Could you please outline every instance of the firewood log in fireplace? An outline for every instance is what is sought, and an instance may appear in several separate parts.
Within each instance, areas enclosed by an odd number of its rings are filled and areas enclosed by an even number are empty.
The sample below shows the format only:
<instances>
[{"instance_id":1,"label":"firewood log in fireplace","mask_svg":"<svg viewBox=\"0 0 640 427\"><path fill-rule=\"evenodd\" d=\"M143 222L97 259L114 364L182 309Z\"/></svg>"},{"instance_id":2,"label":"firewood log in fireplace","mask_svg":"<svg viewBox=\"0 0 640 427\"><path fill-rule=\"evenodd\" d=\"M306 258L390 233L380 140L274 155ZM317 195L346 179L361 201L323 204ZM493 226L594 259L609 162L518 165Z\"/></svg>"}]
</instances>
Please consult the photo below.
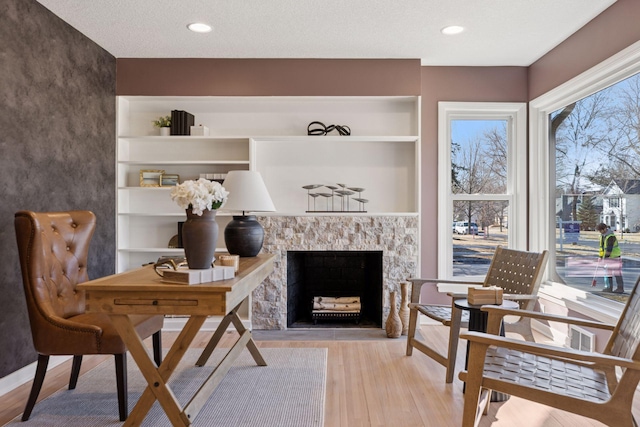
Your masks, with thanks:
<instances>
[{"instance_id":1,"label":"firewood log in fireplace","mask_svg":"<svg viewBox=\"0 0 640 427\"><path fill-rule=\"evenodd\" d=\"M361 309L360 297L331 297L315 296L313 300L312 318L315 325L318 319L355 319L357 324L359 322Z\"/></svg>"}]
</instances>

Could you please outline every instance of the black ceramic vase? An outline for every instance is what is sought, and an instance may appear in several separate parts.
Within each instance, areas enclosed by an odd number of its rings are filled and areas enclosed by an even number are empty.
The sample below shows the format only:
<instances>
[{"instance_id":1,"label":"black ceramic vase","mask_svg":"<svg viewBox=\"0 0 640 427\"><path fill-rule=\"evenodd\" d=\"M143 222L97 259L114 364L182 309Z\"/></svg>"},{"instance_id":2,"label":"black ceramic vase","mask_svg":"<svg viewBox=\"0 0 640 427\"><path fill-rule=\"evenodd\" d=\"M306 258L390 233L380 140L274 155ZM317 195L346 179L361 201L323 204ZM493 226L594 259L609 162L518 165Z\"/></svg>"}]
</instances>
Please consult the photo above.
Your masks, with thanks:
<instances>
[{"instance_id":1,"label":"black ceramic vase","mask_svg":"<svg viewBox=\"0 0 640 427\"><path fill-rule=\"evenodd\" d=\"M182 227L182 239L188 266L191 269L204 269L211 268L215 253L218 236L218 225L216 221L216 210L205 210L201 216L194 214L191 209L186 209L187 219Z\"/></svg>"},{"instance_id":2,"label":"black ceramic vase","mask_svg":"<svg viewBox=\"0 0 640 427\"><path fill-rule=\"evenodd\" d=\"M241 257L254 257L259 253L262 247L264 238L264 229L257 220L255 215L247 215L245 216L233 216L233 220L229 222L225 229L224 234L226 246L230 254L238 255Z\"/></svg>"}]
</instances>

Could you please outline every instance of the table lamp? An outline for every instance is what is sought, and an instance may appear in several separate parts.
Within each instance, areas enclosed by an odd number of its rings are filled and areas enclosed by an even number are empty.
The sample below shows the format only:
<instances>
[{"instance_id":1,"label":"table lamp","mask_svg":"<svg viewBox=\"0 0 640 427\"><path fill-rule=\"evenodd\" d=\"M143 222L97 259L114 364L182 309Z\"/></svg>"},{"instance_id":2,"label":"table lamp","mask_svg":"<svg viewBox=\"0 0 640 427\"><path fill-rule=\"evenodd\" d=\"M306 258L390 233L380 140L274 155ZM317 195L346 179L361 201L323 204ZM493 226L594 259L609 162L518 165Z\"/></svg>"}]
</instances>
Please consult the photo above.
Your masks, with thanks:
<instances>
[{"instance_id":1,"label":"table lamp","mask_svg":"<svg viewBox=\"0 0 640 427\"><path fill-rule=\"evenodd\" d=\"M243 257L254 257L259 253L262 247L264 238L264 229L257 220L255 215L245 215L247 211L270 212L276 210L261 176L259 172L239 170L228 172L227 176L222 185L229 193L227 200L222 209L229 211L242 211L242 215L235 215L226 227L224 233L225 243L229 253Z\"/></svg>"}]
</instances>

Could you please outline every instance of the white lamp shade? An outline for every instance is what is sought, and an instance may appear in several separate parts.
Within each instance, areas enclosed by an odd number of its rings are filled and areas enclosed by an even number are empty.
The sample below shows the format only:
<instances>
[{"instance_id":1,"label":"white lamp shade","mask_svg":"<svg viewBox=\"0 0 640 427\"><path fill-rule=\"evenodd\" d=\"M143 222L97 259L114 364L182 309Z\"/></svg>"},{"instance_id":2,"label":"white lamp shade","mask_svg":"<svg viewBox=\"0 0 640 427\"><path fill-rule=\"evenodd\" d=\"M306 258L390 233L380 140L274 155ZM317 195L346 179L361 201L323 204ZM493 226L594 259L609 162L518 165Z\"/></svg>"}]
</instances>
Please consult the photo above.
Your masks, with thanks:
<instances>
[{"instance_id":1,"label":"white lamp shade","mask_svg":"<svg viewBox=\"0 0 640 427\"><path fill-rule=\"evenodd\" d=\"M222 209L230 211L240 211L246 212L250 211L267 212L277 211L271 199L260 173L256 171L229 171L222 185L229 193L227 200Z\"/></svg>"}]
</instances>

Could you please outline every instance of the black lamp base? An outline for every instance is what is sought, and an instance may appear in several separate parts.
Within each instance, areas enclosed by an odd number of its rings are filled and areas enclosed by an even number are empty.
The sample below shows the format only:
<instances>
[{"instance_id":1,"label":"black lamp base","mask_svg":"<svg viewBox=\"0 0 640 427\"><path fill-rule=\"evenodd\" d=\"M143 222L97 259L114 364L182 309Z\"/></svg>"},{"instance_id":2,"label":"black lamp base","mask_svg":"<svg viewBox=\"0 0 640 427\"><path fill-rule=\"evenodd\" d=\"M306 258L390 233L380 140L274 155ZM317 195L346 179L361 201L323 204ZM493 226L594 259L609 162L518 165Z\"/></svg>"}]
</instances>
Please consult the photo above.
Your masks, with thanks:
<instances>
[{"instance_id":1,"label":"black lamp base","mask_svg":"<svg viewBox=\"0 0 640 427\"><path fill-rule=\"evenodd\" d=\"M242 216L233 216L233 220L229 222L225 229L224 234L225 242L228 252L233 255L238 255L241 257L254 257L259 253L262 247L264 238L264 229L257 220L255 215L246 215Z\"/></svg>"}]
</instances>

